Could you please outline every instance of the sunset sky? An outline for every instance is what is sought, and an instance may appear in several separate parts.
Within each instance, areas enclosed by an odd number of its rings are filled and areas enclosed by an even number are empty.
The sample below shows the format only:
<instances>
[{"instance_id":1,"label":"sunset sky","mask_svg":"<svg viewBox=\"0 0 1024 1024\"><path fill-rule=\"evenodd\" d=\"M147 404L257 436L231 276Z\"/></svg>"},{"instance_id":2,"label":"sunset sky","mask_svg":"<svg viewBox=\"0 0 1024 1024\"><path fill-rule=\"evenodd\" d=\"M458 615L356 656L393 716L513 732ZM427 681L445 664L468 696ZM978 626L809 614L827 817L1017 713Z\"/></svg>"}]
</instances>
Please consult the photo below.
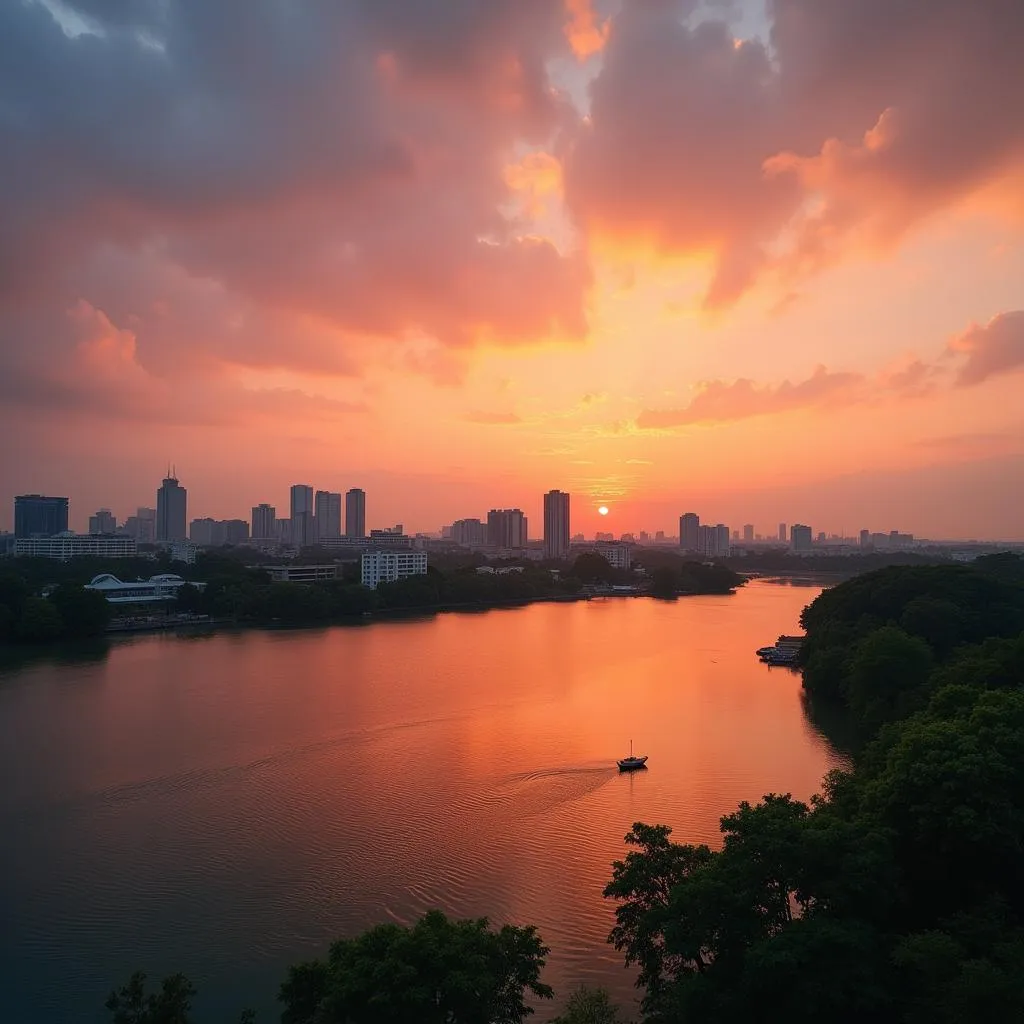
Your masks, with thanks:
<instances>
[{"instance_id":1,"label":"sunset sky","mask_svg":"<svg viewBox=\"0 0 1024 1024\"><path fill-rule=\"evenodd\" d=\"M289 484L366 488L368 525L424 530L498 506L521 505L538 534L542 491L556 486L573 493L573 530L674 530L681 511L767 533L781 521L806 521L817 531L903 530L930 537L1024 538L1024 10L1018 0L60 0L4 0L0 15L0 528L10 529L14 493L69 494L73 528L102 505L123 517L153 502L169 461L189 491L189 516L248 517L250 505L269 500L286 516Z\"/></svg>"}]
</instances>

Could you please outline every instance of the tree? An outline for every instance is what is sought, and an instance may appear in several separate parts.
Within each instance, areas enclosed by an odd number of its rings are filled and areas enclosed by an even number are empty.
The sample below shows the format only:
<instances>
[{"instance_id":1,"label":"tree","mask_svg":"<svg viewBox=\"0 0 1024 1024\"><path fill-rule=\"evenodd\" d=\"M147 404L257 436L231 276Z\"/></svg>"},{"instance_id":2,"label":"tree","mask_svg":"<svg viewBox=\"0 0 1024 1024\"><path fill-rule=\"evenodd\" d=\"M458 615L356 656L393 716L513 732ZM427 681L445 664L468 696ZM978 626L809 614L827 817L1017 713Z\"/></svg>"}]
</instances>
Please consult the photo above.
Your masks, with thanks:
<instances>
[{"instance_id":1,"label":"tree","mask_svg":"<svg viewBox=\"0 0 1024 1024\"><path fill-rule=\"evenodd\" d=\"M665 565L654 569L651 575L652 583L650 591L651 595L657 598L671 600L677 598L679 585L679 573L670 566Z\"/></svg>"},{"instance_id":2,"label":"tree","mask_svg":"<svg viewBox=\"0 0 1024 1024\"><path fill-rule=\"evenodd\" d=\"M607 560L602 555L592 552L585 552L577 557L572 565L571 574L585 584L591 584L601 582L609 582L615 578L615 571Z\"/></svg>"},{"instance_id":3,"label":"tree","mask_svg":"<svg viewBox=\"0 0 1024 1024\"><path fill-rule=\"evenodd\" d=\"M81 639L102 635L108 625L110 617L110 605L101 593L74 584L64 583L57 587L51 594L49 599L60 614L63 623L65 636L72 638Z\"/></svg>"},{"instance_id":4,"label":"tree","mask_svg":"<svg viewBox=\"0 0 1024 1024\"><path fill-rule=\"evenodd\" d=\"M887 626L866 635L855 648L850 660L846 696L850 708L863 724L873 729L894 718L900 718L924 704L929 677L934 664L933 654L927 643L918 637L912 637L897 627Z\"/></svg>"},{"instance_id":5,"label":"tree","mask_svg":"<svg viewBox=\"0 0 1024 1024\"><path fill-rule=\"evenodd\" d=\"M281 1024L519 1024L535 1011L524 1002L527 991L540 998L551 998L553 991L539 980L548 950L532 927L503 926L498 932L489 928L487 919L450 921L439 911L430 911L410 929L391 924L376 926L354 939L337 941L331 948L326 961L313 961L292 967L278 997L285 1007Z\"/></svg>"},{"instance_id":6,"label":"tree","mask_svg":"<svg viewBox=\"0 0 1024 1024\"><path fill-rule=\"evenodd\" d=\"M611 1002L608 992L602 988L589 988L580 986L570 997L563 1013L554 1019L550 1024L623 1024L618 1008Z\"/></svg>"},{"instance_id":7,"label":"tree","mask_svg":"<svg viewBox=\"0 0 1024 1024\"><path fill-rule=\"evenodd\" d=\"M105 1005L111 1016L112 1024L195 1024L191 1014L191 1001L196 992L184 974L174 974L164 979L158 993L146 993L146 975L142 972L135 972L127 984L119 989L111 992Z\"/></svg>"},{"instance_id":8,"label":"tree","mask_svg":"<svg viewBox=\"0 0 1024 1024\"><path fill-rule=\"evenodd\" d=\"M64 630L64 624L58 609L46 599L35 597L29 597L25 600L16 629L17 639L27 643L46 643L58 639Z\"/></svg>"}]
</instances>

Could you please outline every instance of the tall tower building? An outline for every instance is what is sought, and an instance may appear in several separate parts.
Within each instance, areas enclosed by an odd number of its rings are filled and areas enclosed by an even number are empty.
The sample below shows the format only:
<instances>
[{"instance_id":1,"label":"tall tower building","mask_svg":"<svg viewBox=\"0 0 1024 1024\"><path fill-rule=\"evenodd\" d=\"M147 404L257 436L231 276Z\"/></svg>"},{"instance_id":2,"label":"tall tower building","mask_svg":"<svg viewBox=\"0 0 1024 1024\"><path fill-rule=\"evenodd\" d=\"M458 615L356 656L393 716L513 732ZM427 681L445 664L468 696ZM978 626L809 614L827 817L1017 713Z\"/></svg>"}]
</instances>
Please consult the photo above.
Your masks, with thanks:
<instances>
[{"instance_id":1,"label":"tall tower building","mask_svg":"<svg viewBox=\"0 0 1024 1024\"><path fill-rule=\"evenodd\" d=\"M779 523L778 540L783 543L788 543L789 537L788 538L787 525L784 523Z\"/></svg>"},{"instance_id":2,"label":"tall tower building","mask_svg":"<svg viewBox=\"0 0 1024 1024\"><path fill-rule=\"evenodd\" d=\"M812 550L812 531L811 527L804 524L794 524L791 530L791 546L794 551L799 552L808 552Z\"/></svg>"},{"instance_id":3,"label":"tall tower building","mask_svg":"<svg viewBox=\"0 0 1024 1024\"><path fill-rule=\"evenodd\" d=\"M527 519L519 508L514 509L493 509L489 511L487 522L487 540L488 546L496 548L518 549L526 547L528 538L527 527Z\"/></svg>"},{"instance_id":4,"label":"tall tower building","mask_svg":"<svg viewBox=\"0 0 1024 1024\"><path fill-rule=\"evenodd\" d=\"M547 559L564 559L568 556L570 543L570 494L558 490L553 490L544 494L544 554Z\"/></svg>"},{"instance_id":5,"label":"tall tower building","mask_svg":"<svg viewBox=\"0 0 1024 1024\"><path fill-rule=\"evenodd\" d=\"M277 540L276 513L276 508L268 503L262 503L251 508L251 535L254 540Z\"/></svg>"},{"instance_id":6,"label":"tall tower building","mask_svg":"<svg viewBox=\"0 0 1024 1024\"><path fill-rule=\"evenodd\" d=\"M743 527L743 540L748 543L754 540L754 524L745 524Z\"/></svg>"},{"instance_id":7,"label":"tall tower building","mask_svg":"<svg viewBox=\"0 0 1024 1024\"><path fill-rule=\"evenodd\" d=\"M315 542L314 493L312 486L303 484L296 484L290 488L290 506L291 540L294 545L299 547L311 545Z\"/></svg>"},{"instance_id":8,"label":"tall tower building","mask_svg":"<svg viewBox=\"0 0 1024 1024\"><path fill-rule=\"evenodd\" d=\"M340 493L324 491L317 491L315 497L315 515L316 535L318 539L339 538L341 534L342 512L341 513L342 497Z\"/></svg>"},{"instance_id":9,"label":"tall tower building","mask_svg":"<svg viewBox=\"0 0 1024 1024\"><path fill-rule=\"evenodd\" d=\"M684 551L697 552L701 550L700 527L700 519L696 513L689 512L682 515L679 522L679 540L680 548Z\"/></svg>"},{"instance_id":10,"label":"tall tower building","mask_svg":"<svg viewBox=\"0 0 1024 1024\"><path fill-rule=\"evenodd\" d=\"M187 490L181 486L173 472L169 471L157 493L156 526L156 542L183 541L187 539Z\"/></svg>"},{"instance_id":11,"label":"tall tower building","mask_svg":"<svg viewBox=\"0 0 1024 1024\"><path fill-rule=\"evenodd\" d=\"M14 500L15 538L47 537L68 531L68 498L31 494L16 496Z\"/></svg>"},{"instance_id":12,"label":"tall tower building","mask_svg":"<svg viewBox=\"0 0 1024 1024\"><path fill-rule=\"evenodd\" d=\"M345 537L362 539L366 537L365 492L359 488L352 488L345 493Z\"/></svg>"}]
</instances>

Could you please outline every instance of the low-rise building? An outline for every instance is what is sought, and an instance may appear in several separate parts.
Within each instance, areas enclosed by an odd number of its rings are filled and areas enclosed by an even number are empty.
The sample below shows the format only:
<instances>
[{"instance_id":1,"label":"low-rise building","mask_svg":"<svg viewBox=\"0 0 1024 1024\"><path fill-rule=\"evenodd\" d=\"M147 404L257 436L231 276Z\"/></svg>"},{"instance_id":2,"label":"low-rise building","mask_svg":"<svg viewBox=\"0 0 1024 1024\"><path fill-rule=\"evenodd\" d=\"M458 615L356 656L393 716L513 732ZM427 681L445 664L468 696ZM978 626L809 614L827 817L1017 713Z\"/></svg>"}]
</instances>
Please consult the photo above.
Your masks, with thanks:
<instances>
[{"instance_id":1,"label":"low-rise building","mask_svg":"<svg viewBox=\"0 0 1024 1024\"><path fill-rule=\"evenodd\" d=\"M381 583L392 582L417 575L425 575L427 571L427 555L425 551L411 550L375 550L363 554L361 560L361 583L373 590Z\"/></svg>"},{"instance_id":2,"label":"low-rise building","mask_svg":"<svg viewBox=\"0 0 1024 1024\"><path fill-rule=\"evenodd\" d=\"M86 556L115 558L132 557L138 555L137 542L133 537L123 536L99 536L65 533L50 537L15 538L13 555L23 557L41 557L67 561L73 558Z\"/></svg>"},{"instance_id":3,"label":"low-rise building","mask_svg":"<svg viewBox=\"0 0 1024 1024\"><path fill-rule=\"evenodd\" d=\"M310 583L333 580L340 577L343 569L339 563L306 565L292 564L253 567L261 568L268 573L273 582Z\"/></svg>"},{"instance_id":4,"label":"low-rise building","mask_svg":"<svg viewBox=\"0 0 1024 1024\"><path fill-rule=\"evenodd\" d=\"M108 573L95 576L85 588L102 594L110 604L127 604L165 602L175 600L179 591L188 581L175 574L160 574L152 577L148 580L122 581ZM192 586L199 590L205 590L206 582L191 582Z\"/></svg>"},{"instance_id":5,"label":"low-rise building","mask_svg":"<svg viewBox=\"0 0 1024 1024\"><path fill-rule=\"evenodd\" d=\"M594 545L594 552L606 559L612 568L623 570L629 570L631 566L631 551L629 543L623 542L601 542Z\"/></svg>"}]
</instances>

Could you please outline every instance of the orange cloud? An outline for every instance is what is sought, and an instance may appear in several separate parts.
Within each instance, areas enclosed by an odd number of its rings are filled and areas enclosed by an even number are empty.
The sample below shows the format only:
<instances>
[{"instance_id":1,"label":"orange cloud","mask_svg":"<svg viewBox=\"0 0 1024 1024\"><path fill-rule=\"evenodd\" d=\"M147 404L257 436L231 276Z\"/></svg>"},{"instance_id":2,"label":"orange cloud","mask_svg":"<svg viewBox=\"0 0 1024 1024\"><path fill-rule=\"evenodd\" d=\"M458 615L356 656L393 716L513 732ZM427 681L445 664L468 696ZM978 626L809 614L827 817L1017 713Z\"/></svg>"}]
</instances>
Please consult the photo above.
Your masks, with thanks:
<instances>
[{"instance_id":1,"label":"orange cloud","mask_svg":"<svg viewBox=\"0 0 1024 1024\"><path fill-rule=\"evenodd\" d=\"M974 325L949 343L949 350L952 354L965 356L966 360L960 368L956 380L958 386L967 387L979 384L995 376L1024 369L1024 309L999 314L983 326Z\"/></svg>"},{"instance_id":2,"label":"orange cloud","mask_svg":"<svg viewBox=\"0 0 1024 1024\"><path fill-rule=\"evenodd\" d=\"M610 23L609 19L599 20L592 6L592 0L565 0L567 19L564 28L565 35L573 52L579 60L583 60L603 50L608 38Z\"/></svg>"}]
</instances>

